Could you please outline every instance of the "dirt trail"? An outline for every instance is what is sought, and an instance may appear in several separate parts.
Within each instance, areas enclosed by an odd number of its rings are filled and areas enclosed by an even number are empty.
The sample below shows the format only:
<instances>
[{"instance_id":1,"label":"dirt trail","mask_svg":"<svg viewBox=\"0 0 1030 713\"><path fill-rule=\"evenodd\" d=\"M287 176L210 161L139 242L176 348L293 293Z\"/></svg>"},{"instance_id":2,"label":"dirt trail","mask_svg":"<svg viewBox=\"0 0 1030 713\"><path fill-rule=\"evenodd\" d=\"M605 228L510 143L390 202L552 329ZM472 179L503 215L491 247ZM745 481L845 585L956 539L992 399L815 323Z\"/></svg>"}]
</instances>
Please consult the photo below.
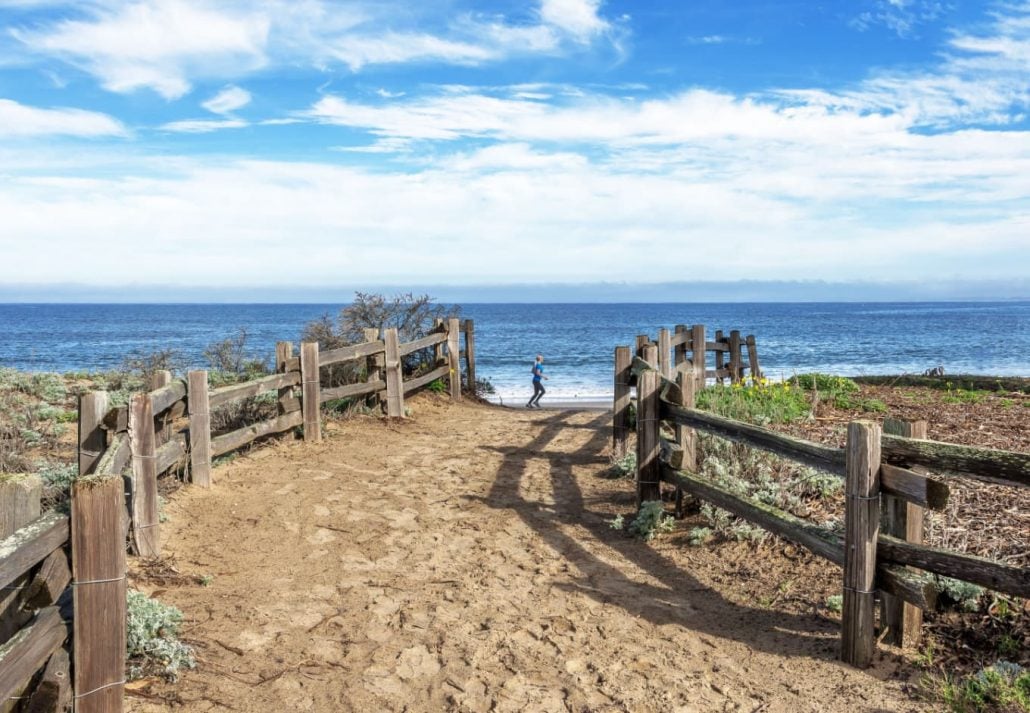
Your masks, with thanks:
<instances>
[{"instance_id":1,"label":"dirt trail","mask_svg":"<svg viewBox=\"0 0 1030 713\"><path fill-rule=\"evenodd\" d=\"M159 696L178 697L189 710L288 711L920 711L890 674L898 662L888 660L869 672L856 672L836 662L838 625L824 618L731 601L691 569L690 557L711 557L701 549L673 558L608 526L612 513L632 510L632 484L597 477L606 466L607 416L596 412L514 411L479 405L457 405L426 395L414 403L414 418L398 424L366 417L330 425L323 444L288 443L261 449L215 470L213 490L183 489L168 504L164 546L182 572L214 577L209 586L168 587L159 597L182 608L190 620L184 634L198 646L200 664L174 687L155 683L130 699L130 711L169 710Z\"/></svg>"}]
</instances>

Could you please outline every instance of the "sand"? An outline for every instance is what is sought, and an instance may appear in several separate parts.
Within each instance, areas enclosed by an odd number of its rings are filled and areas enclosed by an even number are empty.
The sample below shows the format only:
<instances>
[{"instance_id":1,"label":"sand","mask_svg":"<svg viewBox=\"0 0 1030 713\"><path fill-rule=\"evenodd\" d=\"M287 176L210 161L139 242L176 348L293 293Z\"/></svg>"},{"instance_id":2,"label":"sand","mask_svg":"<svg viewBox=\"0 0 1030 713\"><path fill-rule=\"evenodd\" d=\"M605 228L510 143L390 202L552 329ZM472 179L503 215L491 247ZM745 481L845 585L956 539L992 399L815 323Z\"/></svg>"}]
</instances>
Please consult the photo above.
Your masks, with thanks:
<instances>
[{"instance_id":1,"label":"sand","mask_svg":"<svg viewBox=\"0 0 1030 713\"><path fill-rule=\"evenodd\" d=\"M213 489L184 488L171 497L162 534L168 561L184 574L212 577L210 584L157 585L138 574L135 584L182 608L188 619L183 634L197 646L199 664L175 685L154 681L132 686L131 711L698 711L904 711L925 709L905 693L911 669L890 649L867 672L856 671L836 662L839 623L818 612L746 600L718 584L738 567L701 548L688 548L670 541L647 544L607 525L613 514L633 511L632 483L605 479L609 415L590 411L516 410L473 404L456 405L427 393L412 403L413 418L399 423L365 416L328 424L323 444L291 442L265 446L214 470Z\"/></svg>"}]
</instances>

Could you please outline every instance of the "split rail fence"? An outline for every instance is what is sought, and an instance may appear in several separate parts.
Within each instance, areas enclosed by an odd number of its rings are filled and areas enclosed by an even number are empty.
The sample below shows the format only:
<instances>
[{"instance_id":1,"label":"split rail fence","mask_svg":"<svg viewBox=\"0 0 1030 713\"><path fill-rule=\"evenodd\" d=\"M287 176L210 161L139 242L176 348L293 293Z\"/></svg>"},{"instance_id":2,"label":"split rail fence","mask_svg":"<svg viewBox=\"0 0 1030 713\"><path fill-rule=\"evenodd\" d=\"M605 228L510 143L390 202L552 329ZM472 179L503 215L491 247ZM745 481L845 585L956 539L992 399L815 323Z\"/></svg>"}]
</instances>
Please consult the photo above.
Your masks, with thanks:
<instances>
[{"instance_id":1,"label":"split rail fence","mask_svg":"<svg viewBox=\"0 0 1030 713\"><path fill-rule=\"evenodd\" d=\"M390 418L405 418L405 397L439 379L446 380L452 400L462 399L461 357L470 390L476 385L474 321L439 320L430 334L412 342L400 344L397 329L366 330L366 343L321 352L318 343L302 343L298 355L289 341L276 345L276 374L211 390L206 371L190 371L184 381L159 371L148 393L133 394L127 407L108 408L108 395L102 391L82 395L79 405L79 476L71 485L70 513L40 513L41 481L35 476L0 481L0 639L0 702L0 713L62 711L72 704L78 713L116 713L122 711L126 650L126 539L137 556L160 556L158 475L182 469L197 486L212 485L212 459L243 447L260 438L302 427L305 441L321 441L320 405L333 400L363 397L384 408ZM275 416L226 433L212 434L211 410L271 391L278 393ZM343 364L367 375L364 382L322 386L322 375ZM404 357L431 348L430 369L417 375L404 375ZM185 418L189 426L175 430Z\"/></svg>"},{"instance_id":2,"label":"split rail fence","mask_svg":"<svg viewBox=\"0 0 1030 713\"><path fill-rule=\"evenodd\" d=\"M842 660L860 668L869 665L876 647L874 597L881 593L881 631L895 644L915 643L919 636L923 611L936 609L939 590L934 574L961 580L1016 597L1030 598L1030 569L927 545L923 541L923 516L926 509L943 510L950 494L946 481L926 474L969 476L991 482L1030 487L1030 454L984 449L926 440L926 422L907 423L888 419L883 428L874 422L857 421L848 424L846 446L842 449L811 442L694 408L697 389L705 387L700 366L681 358L673 371L667 367L671 347L659 337L659 344L638 344L642 356L633 357L630 346L615 349L615 413L613 423L613 449L618 453L626 450L628 432L626 427L631 385L637 388L637 503L660 500L662 482L676 487L678 502L683 493L709 502L843 567ZM740 496L700 475L696 437L698 431L740 443L842 477L845 482L844 535L840 536L788 512ZM691 331L698 344L703 340L704 326L694 326ZM663 437L662 425L671 427L672 438Z\"/></svg>"}]
</instances>

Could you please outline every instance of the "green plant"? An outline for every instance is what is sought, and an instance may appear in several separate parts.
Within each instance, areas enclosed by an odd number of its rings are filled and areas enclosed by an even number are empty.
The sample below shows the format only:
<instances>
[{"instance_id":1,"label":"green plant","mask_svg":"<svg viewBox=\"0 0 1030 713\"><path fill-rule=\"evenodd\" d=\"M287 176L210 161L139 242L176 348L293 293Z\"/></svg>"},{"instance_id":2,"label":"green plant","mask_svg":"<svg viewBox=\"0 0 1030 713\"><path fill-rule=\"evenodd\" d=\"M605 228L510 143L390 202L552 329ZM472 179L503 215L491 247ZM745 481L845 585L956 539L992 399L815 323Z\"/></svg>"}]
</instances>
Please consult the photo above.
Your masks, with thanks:
<instances>
[{"instance_id":1,"label":"green plant","mask_svg":"<svg viewBox=\"0 0 1030 713\"><path fill-rule=\"evenodd\" d=\"M198 581L200 585L205 587L209 586L213 583L214 579L214 575L203 575L199 577Z\"/></svg>"},{"instance_id":2,"label":"green plant","mask_svg":"<svg viewBox=\"0 0 1030 713\"><path fill-rule=\"evenodd\" d=\"M973 613L979 609L981 598L986 592L984 588L978 585L952 578L939 575L934 575L942 596L942 605L946 607L955 608Z\"/></svg>"},{"instance_id":3,"label":"green plant","mask_svg":"<svg viewBox=\"0 0 1030 713\"><path fill-rule=\"evenodd\" d=\"M608 523L609 527L616 530L620 530L624 529L625 524L623 515L619 514L613 518Z\"/></svg>"},{"instance_id":4,"label":"green plant","mask_svg":"<svg viewBox=\"0 0 1030 713\"><path fill-rule=\"evenodd\" d=\"M1030 711L1030 673L1017 664L1000 660L991 666L984 668L972 675L957 679L944 674L938 686L938 694L947 707L956 713L977 713L990 710L1023 711Z\"/></svg>"},{"instance_id":5,"label":"green plant","mask_svg":"<svg viewBox=\"0 0 1030 713\"><path fill-rule=\"evenodd\" d=\"M706 527L693 527L688 533L688 543L692 546L700 546L708 542L714 536L713 529Z\"/></svg>"},{"instance_id":6,"label":"green plant","mask_svg":"<svg viewBox=\"0 0 1030 713\"><path fill-rule=\"evenodd\" d=\"M183 619L182 612L175 607L163 604L141 592L130 590L127 594L127 650L129 679L137 679L149 675L159 675L174 681L182 668L194 669L195 663L192 648L178 640L179 627Z\"/></svg>"},{"instance_id":7,"label":"green plant","mask_svg":"<svg viewBox=\"0 0 1030 713\"><path fill-rule=\"evenodd\" d=\"M245 381L269 374L268 362L248 355L247 350L248 333L246 328L241 326L237 330L236 334L223 340L210 344L204 349L203 354L212 371L238 381Z\"/></svg>"},{"instance_id":8,"label":"green plant","mask_svg":"<svg viewBox=\"0 0 1030 713\"><path fill-rule=\"evenodd\" d=\"M843 594L837 594L835 595L831 595L827 597L825 603L828 610L834 613L841 613L843 608Z\"/></svg>"},{"instance_id":9,"label":"green plant","mask_svg":"<svg viewBox=\"0 0 1030 713\"><path fill-rule=\"evenodd\" d=\"M449 391L449 386L441 377L427 384L426 389L434 393L445 394Z\"/></svg>"},{"instance_id":10,"label":"green plant","mask_svg":"<svg viewBox=\"0 0 1030 713\"><path fill-rule=\"evenodd\" d=\"M823 393L844 394L857 392L860 388L855 382L848 378L815 372L795 375L793 381L799 388L810 391L815 390Z\"/></svg>"},{"instance_id":11,"label":"green plant","mask_svg":"<svg viewBox=\"0 0 1030 713\"><path fill-rule=\"evenodd\" d=\"M717 385L703 389L696 396L696 407L727 417L764 425L772 423L789 423L809 417L810 407L805 393L786 382L773 384L764 379L747 384L740 382L727 386Z\"/></svg>"},{"instance_id":12,"label":"green plant","mask_svg":"<svg viewBox=\"0 0 1030 713\"><path fill-rule=\"evenodd\" d=\"M629 531L647 541L654 539L659 534L673 531L675 520L664 512L664 504L660 501L644 501L636 517L629 525Z\"/></svg>"},{"instance_id":13,"label":"green plant","mask_svg":"<svg viewBox=\"0 0 1030 713\"><path fill-rule=\"evenodd\" d=\"M620 457L612 459L609 467L606 472L609 477L618 478L626 478L635 476L637 464L637 459L635 451L630 451Z\"/></svg>"}]
</instances>

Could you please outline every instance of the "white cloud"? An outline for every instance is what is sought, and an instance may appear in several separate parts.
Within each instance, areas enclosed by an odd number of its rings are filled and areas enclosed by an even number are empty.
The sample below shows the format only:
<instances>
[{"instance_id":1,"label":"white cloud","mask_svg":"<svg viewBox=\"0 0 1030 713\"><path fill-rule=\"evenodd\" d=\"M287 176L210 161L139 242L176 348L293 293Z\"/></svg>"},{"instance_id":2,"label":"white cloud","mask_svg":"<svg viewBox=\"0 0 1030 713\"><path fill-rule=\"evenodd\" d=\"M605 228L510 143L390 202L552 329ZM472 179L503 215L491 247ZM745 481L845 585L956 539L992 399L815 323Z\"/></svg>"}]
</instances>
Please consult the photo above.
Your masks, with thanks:
<instances>
[{"instance_id":1,"label":"white cloud","mask_svg":"<svg viewBox=\"0 0 1030 713\"><path fill-rule=\"evenodd\" d=\"M192 120L183 120L171 122L161 125L159 128L166 131L181 133L207 133L225 129L242 128L248 126L248 123L242 120L228 118L230 119L222 119L208 120L204 119Z\"/></svg>"},{"instance_id":2,"label":"white cloud","mask_svg":"<svg viewBox=\"0 0 1030 713\"><path fill-rule=\"evenodd\" d=\"M15 37L34 51L64 57L96 76L107 89L117 92L128 92L148 87L171 100L190 91L192 78L230 76L262 66L266 61L265 47L269 31L269 20L260 13L236 13L201 3L178 0L140 0L107 8L94 8L90 19L61 21L51 27L37 30L11 30Z\"/></svg>"},{"instance_id":3,"label":"white cloud","mask_svg":"<svg viewBox=\"0 0 1030 713\"><path fill-rule=\"evenodd\" d=\"M252 96L248 91L236 86L228 86L213 97L201 105L212 113L224 115L229 114L245 106L251 102Z\"/></svg>"},{"instance_id":4,"label":"white cloud","mask_svg":"<svg viewBox=\"0 0 1030 713\"><path fill-rule=\"evenodd\" d=\"M540 15L543 22L554 27L558 28L574 37L578 42L588 42L598 35L610 28L609 23L600 17L599 12L601 1L597 0L541 0L540 7Z\"/></svg>"},{"instance_id":5,"label":"white cloud","mask_svg":"<svg viewBox=\"0 0 1030 713\"><path fill-rule=\"evenodd\" d=\"M417 33L398 33L391 32L380 35L349 35L334 39L328 50L330 55L348 65L354 72L369 64L388 64L431 60L459 64L475 64L492 59L497 55L489 48L470 43L443 39L429 34Z\"/></svg>"},{"instance_id":6,"label":"white cloud","mask_svg":"<svg viewBox=\"0 0 1030 713\"><path fill-rule=\"evenodd\" d=\"M0 138L11 137L28 137L54 135L85 137L124 136L127 132L123 124L117 120L105 114L71 108L44 109L25 105L12 100L0 99Z\"/></svg>"}]
</instances>

